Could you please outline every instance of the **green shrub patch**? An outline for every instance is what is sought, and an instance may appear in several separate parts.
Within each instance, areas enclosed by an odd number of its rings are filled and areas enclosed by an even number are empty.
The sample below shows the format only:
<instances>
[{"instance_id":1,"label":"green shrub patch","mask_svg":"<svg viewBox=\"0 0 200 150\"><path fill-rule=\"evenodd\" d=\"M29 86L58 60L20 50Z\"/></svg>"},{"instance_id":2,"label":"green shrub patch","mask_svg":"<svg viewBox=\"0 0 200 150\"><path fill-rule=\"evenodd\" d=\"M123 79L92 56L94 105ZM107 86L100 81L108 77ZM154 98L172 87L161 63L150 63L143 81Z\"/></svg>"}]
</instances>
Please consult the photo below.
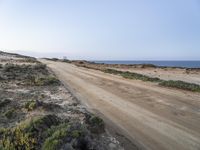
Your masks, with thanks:
<instances>
[{"instance_id":1,"label":"green shrub patch","mask_svg":"<svg viewBox=\"0 0 200 150\"><path fill-rule=\"evenodd\" d=\"M4 114L8 119L12 119L10 118L14 117L15 113L14 115L15 111L15 109L13 108L9 110L4 113Z\"/></svg>"},{"instance_id":2,"label":"green shrub patch","mask_svg":"<svg viewBox=\"0 0 200 150\"><path fill-rule=\"evenodd\" d=\"M1 129L0 134L0 145L6 150L13 150L17 149L22 150L27 150L38 149L42 146L41 145L43 142L47 137L44 136L45 131L49 128L54 125L58 125L60 122L59 118L54 115L45 115L47 116L35 117L29 120L26 120L16 127L5 129Z\"/></svg>"},{"instance_id":3,"label":"green shrub patch","mask_svg":"<svg viewBox=\"0 0 200 150\"><path fill-rule=\"evenodd\" d=\"M120 75L125 78L130 79L140 80L144 81L157 82L163 81L161 79L157 78L150 77L145 75L140 74L127 71L125 72L112 69L107 69L103 71L106 73L114 74L116 75Z\"/></svg>"},{"instance_id":4,"label":"green shrub patch","mask_svg":"<svg viewBox=\"0 0 200 150\"><path fill-rule=\"evenodd\" d=\"M200 85L191 83L189 83L182 81L176 81L171 80L167 81L164 81L158 84L162 86L176 88L186 90L196 92L200 92Z\"/></svg>"}]
</instances>

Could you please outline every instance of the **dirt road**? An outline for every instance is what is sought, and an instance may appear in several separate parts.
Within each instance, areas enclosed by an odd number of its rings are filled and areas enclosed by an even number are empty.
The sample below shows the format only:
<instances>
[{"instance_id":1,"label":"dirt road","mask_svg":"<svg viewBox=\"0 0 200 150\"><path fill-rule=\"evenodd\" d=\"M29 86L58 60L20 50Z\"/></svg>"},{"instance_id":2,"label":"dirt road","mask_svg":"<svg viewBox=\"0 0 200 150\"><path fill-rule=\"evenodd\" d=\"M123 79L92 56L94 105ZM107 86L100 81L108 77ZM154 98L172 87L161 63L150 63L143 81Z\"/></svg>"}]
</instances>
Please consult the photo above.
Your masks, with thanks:
<instances>
[{"instance_id":1,"label":"dirt road","mask_svg":"<svg viewBox=\"0 0 200 150\"><path fill-rule=\"evenodd\" d=\"M51 68L64 84L68 86L80 100L92 110L97 110L109 119L116 126L122 130L124 135L130 139L134 143L139 144L143 149L162 150L200 150L200 94L178 90L163 88L153 83L124 79L118 76L103 73L99 71L77 67L71 64L51 61L41 60L42 62L47 64Z\"/></svg>"}]
</instances>

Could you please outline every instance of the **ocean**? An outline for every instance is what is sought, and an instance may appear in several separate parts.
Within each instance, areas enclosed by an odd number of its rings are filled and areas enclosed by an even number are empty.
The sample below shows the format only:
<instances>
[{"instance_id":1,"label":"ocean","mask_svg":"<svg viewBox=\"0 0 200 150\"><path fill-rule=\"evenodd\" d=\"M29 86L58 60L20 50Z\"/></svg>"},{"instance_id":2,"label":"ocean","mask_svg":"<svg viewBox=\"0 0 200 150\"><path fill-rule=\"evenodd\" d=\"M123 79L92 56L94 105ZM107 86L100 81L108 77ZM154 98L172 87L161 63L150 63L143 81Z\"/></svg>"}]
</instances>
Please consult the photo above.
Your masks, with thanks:
<instances>
[{"instance_id":1,"label":"ocean","mask_svg":"<svg viewBox=\"0 0 200 150\"><path fill-rule=\"evenodd\" d=\"M157 66L162 66L175 67L179 67L194 68L200 68L200 61L94 61L92 62L98 63L113 64L153 64Z\"/></svg>"}]
</instances>

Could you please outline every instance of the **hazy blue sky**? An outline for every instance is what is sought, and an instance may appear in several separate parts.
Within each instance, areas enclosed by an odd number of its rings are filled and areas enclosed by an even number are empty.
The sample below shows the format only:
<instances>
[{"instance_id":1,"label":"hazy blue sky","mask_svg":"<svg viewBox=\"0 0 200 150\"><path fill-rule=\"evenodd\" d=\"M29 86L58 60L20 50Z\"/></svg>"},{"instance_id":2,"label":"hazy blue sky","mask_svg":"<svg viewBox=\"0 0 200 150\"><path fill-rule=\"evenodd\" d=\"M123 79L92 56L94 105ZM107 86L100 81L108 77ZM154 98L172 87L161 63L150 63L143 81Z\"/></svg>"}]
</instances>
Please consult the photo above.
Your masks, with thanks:
<instances>
[{"instance_id":1,"label":"hazy blue sky","mask_svg":"<svg viewBox=\"0 0 200 150\"><path fill-rule=\"evenodd\" d=\"M41 56L60 56L65 55L73 59L79 59L106 60L110 59L115 60L174 60L200 60L200 0L0 0L0 50L20 52Z\"/></svg>"}]
</instances>

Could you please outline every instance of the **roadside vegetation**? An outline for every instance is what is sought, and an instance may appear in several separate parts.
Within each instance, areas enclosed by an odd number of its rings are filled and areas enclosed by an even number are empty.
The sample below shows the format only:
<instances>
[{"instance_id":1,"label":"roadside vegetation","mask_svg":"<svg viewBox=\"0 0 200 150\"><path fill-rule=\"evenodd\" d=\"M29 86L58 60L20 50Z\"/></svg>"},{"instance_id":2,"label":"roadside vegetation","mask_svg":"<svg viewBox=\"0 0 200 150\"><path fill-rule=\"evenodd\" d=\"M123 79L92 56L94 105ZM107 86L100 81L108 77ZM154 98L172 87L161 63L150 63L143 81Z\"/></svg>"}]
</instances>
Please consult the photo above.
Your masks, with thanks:
<instances>
[{"instance_id":1,"label":"roadside vegetation","mask_svg":"<svg viewBox=\"0 0 200 150\"><path fill-rule=\"evenodd\" d=\"M189 83L182 81L176 81L171 80L167 81L163 81L159 83L159 85L167 87L170 87L180 89L191 91L196 92L200 92L200 85L195 84L191 83Z\"/></svg>"},{"instance_id":2,"label":"roadside vegetation","mask_svg":"<svg viewBox=\"0 0 200 150\"><path fill-rule=\"evenodd\" d=\"M3 66L2 66L0 70L1 74L1 80L20 80L25 81L23 84L34 86L40 86L55 85L59 85L60 83L60 81L56 78L50 74L46 66L46 65L39 63L31 65L19 65L7 63Z\"/></svg>"},{"instance_id":3,"label":"roadside vegetation","mask_svg":"<svg viewBox=\"0 0 200 150\"><path fill-rule=\"evenodd\" d=\"M30 119L27 119L15 127L7 128L0 128L0 144L2 145L2 149L8 150L15 149L40 149L45 150L68 149L74 149L85 150L90 149L91 146L96 147L92 141L95 135L100 133L99 130L104 131L104 125L102 120L97 117L96 116L94 122L82 124L68 120L64 120L60 118L55 115L46 115L42 116L37 116ZM90 117L90 118L95 118L91 116ZM92 130L95 129L95 132Z\"/></svg>"},{"instance_id":4,"label":"roadside vegetation","mask_svg":"<svg viewBox=\"0 0 200 150\"><path fill-rule=\"evenodd\" d=\"M126 71L122 71L114 69L106 68L108 67L103 67L101 63L100 65L95 64L95 65L91 63L79 63L77 62L74 64L80 67L84 67L85 68L98 70L103 72L111 74L118 75L122 76L123 78L130 79L139 80L147 82L152 82L159 83L157 84L164 87L175 88L189 91L196 92L200 92L200 85L192 83L190 83L182 81L177 81L171 80L167 81L156 77L150 77L142 74ZM141 68L152 67L156 67L156 66L148 64L144 64L146 65L141 65Z\"/></svg>"},{"instance_id":5,"label":"roadside vegetation","mask_svg":"<svg viewBox=\"0 0 200 150\"><path fill-rule=\"evenodd\" d=\"M125 78L129 79L133 79L137 80L153 82L158 82L160 86L175 88L179 89L186 90L194 92L200 92L200 85L186 82L182 81L178 81L170 80L168 81L162 80L158 78L154 78L140 74L131 72L125 72L112 69L107 69L103 71L106 73L114 74L116 75L120 75Z\"/></svg>"},{"instance_id":6,"label":"roadside vegetation","mask_svg":"<svg viewBox=\"0 0 200 150\"><path fill-rule=\"evenodd\" d=\"M105 149L110 149L109 146L110 142L116 147L112 150L119 150L120 144L112 140L110 135L105 132L105 126L102 119L89 113L84 106L81 105L76 98L74 98L71 94L49 70L46 65L39 62L35 58L27 57L22 57L16 54L17 60L17 64L14 57L15 54L9 59L10 53L6 53L0 52L0 54L4 55L8 60L4 60L2 64L0 64L0 150L61 150L65 149L74 150L87 150L94 149L98 150ZM54 61L58 61L55 58Z\"/></svg>"},{"instance_id":7,"label":"roadside vegetation","mask_svg":"<svg viewBox=\"0 0 200 150\"><path fill-rule=\"evenodd\" d=\"M153 82L158 82L160 86L175 88L185 90L196 92L200 92L200 85L186 82L182 81L178 81L170 80L168 81L162 80L158 78L154 78L140 74L131 72L125 72L112 69L107 69L103 71L106 73L114 74L116 75L120 75L125 78L129 79L133 79L137 80Z\"/></svg>"},{"instance_id":8,"label":"roadside vegetation","mask_svg":"<svg viewBox=\"0 0 200 150\"><path fill-rule=\"evenodd\" d=\"M107 69L103 71L106 73L114 74L116 75L120 75L125 78L130 79L140 80L145 81L155 82L159 82L162 80L158 78L154 78L140 74L126 71L126 72L116 70L112 69Z\"/></svg>"}]
</instances>

